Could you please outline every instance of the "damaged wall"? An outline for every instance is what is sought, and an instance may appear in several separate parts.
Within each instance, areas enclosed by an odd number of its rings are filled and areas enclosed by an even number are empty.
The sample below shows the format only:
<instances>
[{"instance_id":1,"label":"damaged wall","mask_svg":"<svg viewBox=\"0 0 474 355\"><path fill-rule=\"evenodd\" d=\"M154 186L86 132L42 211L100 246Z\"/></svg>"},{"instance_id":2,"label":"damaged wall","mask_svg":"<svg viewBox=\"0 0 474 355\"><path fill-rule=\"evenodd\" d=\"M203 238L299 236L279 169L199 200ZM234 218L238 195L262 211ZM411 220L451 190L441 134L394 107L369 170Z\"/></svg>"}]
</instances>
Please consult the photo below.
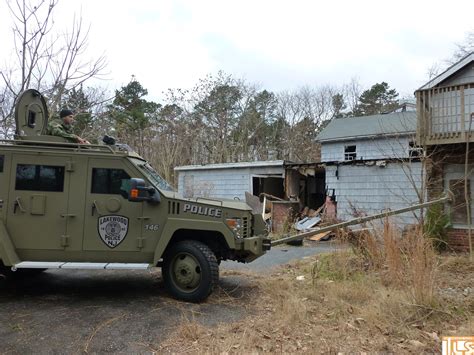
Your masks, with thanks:
<instances>
[{"instance_id":1,"label":"damaged wall","mask_svg":"<svg viewBox=\"0 0 474 355\"><path fill-rule=\"evenodd\" d=\"M387 162L384 167L375 165L374 161L372 165L359 164L343 165L327 165L326 170L326 182L329 196L333 189L337 204L337 218L343 220L348 220L354 218L357 211L367 215L379 213L389 208L394 209L402 208L414 203L418 203L416 189L421 190L421 176L422 166L421 162L402 163L398 162ZM394 221L403 225L416 223L415 211L392 217Z\"/></svg>"},{"instance_id":2,"label":"damaged wall","mask_svg":"<svg viewBox=\"0 0 474 355\"><path fill-rule=\"evenodd\" d=\"M300 202L300 207L302 208L306 206L315 210L325 202L325 169L321 164L315 163L292 163L286 165L285 192L285 199L298 199Z\"/></svg>"},{"instance_id":3,"label":"damaged wall","mask_svg":"<svg viewBox=\"0 0 474 355\"><path fill-rule=\"evenodd\" d=\"M375 138L363 140L347 140L335 142L328 142L323 144L321 152L322 156L322 162L337 162L345 161L344 148L345 146L354 145L356 146L356 152L357 156L356 160L370 160L381 159L404 158L409 156L409 143L414 140L414 136L400 136L402 137L380 138Z\"/></svg>"}]
</instances>

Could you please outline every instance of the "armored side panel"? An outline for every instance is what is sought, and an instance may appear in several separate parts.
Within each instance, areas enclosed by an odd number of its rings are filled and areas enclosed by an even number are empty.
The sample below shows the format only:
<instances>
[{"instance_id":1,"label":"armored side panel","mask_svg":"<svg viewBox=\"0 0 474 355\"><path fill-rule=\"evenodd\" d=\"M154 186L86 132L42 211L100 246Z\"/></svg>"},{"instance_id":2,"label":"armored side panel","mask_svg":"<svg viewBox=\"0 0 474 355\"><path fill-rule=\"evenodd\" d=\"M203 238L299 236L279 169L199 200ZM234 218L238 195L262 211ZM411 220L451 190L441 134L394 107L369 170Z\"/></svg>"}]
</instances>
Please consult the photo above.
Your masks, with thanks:
<instances>
[{"instance_id":1,"label":"armored side panel","mask_svg":"<svg viewBox=\"0 0 474 355\"><path fill-rule=\"evenodd\" d=\"M10 266L18 262L19 260L9 234L5 226L6 215L7 211L8 198L9 176L8 177L9 168L11 163L10 154L0 149L0 259L4 265Z\"/></svg>"}]
</instances>

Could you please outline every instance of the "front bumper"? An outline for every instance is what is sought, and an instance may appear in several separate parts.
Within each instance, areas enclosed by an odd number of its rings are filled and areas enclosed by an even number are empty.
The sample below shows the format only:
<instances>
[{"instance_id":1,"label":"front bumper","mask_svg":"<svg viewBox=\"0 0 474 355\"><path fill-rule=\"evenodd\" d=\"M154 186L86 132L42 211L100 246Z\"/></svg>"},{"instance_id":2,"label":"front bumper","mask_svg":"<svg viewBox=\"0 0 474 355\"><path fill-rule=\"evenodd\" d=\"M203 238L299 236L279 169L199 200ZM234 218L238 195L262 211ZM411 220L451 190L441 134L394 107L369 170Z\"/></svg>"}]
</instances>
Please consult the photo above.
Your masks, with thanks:
<instances>
[{"instance_id":1,"label":"front bumper","mask_svg":"<svg viewBox=\"0 0 474 355\"><path fill-rule=\"evenodd\" d=\"M271 249L271 239L267 238L263 238L262 243L262 247L264 251L267 251Z\"/></svg>"},{"instance_id":2,"label":"front bumper","mask_svg":"<svg viewBox=\"0 0 474 355\"><path fill-rule=\"evenodd\" d=\"M261 256L265 254L265 252L271 248L270 240L265 236L257 236L255 237L244 238L237 241L236 249L238 254L242 256L243 261L248 262L252 261Z\"/></svg>"}]
</instances>

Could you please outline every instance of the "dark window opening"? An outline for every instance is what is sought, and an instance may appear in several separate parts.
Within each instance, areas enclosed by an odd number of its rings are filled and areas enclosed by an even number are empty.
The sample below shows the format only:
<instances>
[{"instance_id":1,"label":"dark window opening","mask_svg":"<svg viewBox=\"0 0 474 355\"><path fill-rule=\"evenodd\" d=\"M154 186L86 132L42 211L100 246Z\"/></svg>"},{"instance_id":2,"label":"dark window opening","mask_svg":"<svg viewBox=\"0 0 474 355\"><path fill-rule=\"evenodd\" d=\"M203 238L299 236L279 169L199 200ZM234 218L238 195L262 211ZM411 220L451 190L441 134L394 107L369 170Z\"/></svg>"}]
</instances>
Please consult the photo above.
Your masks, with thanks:
<instances>
[{"instance_id":1,"label":"dark window opening","mask_svg":"<svg viewBox=\"0 0 474 355\"><path fill-rule=\"evenodd\" d=\"M453 202L451 206L451 217L452 223L467 224L467 217L468 215L466 206L465 193L465 179L458 179L456 180L449 180L449 188L453 195ZM467 180L467 195L470 196L470 182L471 181ZM468 197L469 201L469 209L470 207L470 200Z\"/></svg>"},{"instance_id":2,"label":"dark window opening","mask_svg":"<svg viewBox=\"0 0 474 355\"><path fill-rule=\"evenodd\" d=\"M299 198L304 201L304 205L310 207L308 208L316 209L323 205L325 201L326 192L325 179L325 172L316 174L313 178L313 176L307 176L306 199Z\"/></svg>"},{"instance_id":3,"label":"dark window opening","mask_svg":"<svg viewBox=\"0 0 474 355\"><path fill-rule=\"evenodd\" d=\"M33 128L35 128L36 122L36 112L29 110L28 113L28 127Z\"/></svg>"},{"instance_id":4,"label":"dark window opening","mask_svg":"<svg viewBox=\"0 0 474 355\"><path fill-rule=\"evenodd\" d=\"M121 190L122 180L126 179L130 179L130 176L122 169L92 168L92 184L91 193L106 194L121 194Z\"/></svg>"},{"instance_id":5,"label":"dark window opening","mask_svg":"<svg viewBox=\"0 0 474 355\"><path fill-rule=\"evenodd\" d=\"M345 146L344 151L344 160L347 161L355 160L357 156L356 151L356 145L351 145L349 146Z\"/></svg>"},{"instance_id":6,"label":"dark window opening","mask_svg":"<svg viewBox=\"0 0 474 355\"><path fill-rule=\"evenodd\" d=\"M65 168L61 166L30 165L30 164L18 164L16 171L16 181L15 190L41 191L62 192L64 188L64 176Z\"/></svg>"},{"instance_id":7,"label":"dark window opening","mask_svg":"<svg viewBox=\"0 0 474 355\"><path fill-rule=\"evenodd\" d=\"M0 155L0 173L4 172L3 171L4 161L4 156L2 155Z\"/></svg>"},{"instance_id":8,"label":"dark window opening","mask_svg":"<svg viewBox=\"0 0 474 355\"><path fill-rule=\"evenodd\" d=\"M253 191L253 195L258 196L262 193L266 193L272 195L276 197L283 198L284 196L284 179L275 177L253 177L252 179Z\"/></svg>"},{"instance_id":9,"label":"dark window opening","mask_svg":"<svg viewBox=\"0 0 474 355\"><path fill-rule=\"evenodd\" d=\"M409 157L412 158L419 158L423 156L423 148L420 146L416 145L416 143L412 141L410 142L409 143Z\"/></svg>"}]
</instances>

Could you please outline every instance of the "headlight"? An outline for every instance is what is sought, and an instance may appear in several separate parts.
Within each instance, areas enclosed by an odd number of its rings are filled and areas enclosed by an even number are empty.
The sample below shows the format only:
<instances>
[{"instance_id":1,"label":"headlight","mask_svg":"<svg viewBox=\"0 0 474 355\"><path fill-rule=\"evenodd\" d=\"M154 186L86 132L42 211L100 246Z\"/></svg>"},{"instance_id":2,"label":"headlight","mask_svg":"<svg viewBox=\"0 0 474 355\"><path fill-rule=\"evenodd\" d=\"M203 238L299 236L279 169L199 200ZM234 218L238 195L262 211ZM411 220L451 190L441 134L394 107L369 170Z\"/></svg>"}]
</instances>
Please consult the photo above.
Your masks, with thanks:
<instances>
[{"instance_id":1,"label":"headlight","mask_svg":"<svg viewBox=\"0 0 474 355\"><path fill-rule=\"evenodd\" d=\"M237 238L242 238L241 230L242 224L242 222L240 218L230 218L225 220L226 225L232 230L236 237Z\"/></svg>"}]
</instances>

